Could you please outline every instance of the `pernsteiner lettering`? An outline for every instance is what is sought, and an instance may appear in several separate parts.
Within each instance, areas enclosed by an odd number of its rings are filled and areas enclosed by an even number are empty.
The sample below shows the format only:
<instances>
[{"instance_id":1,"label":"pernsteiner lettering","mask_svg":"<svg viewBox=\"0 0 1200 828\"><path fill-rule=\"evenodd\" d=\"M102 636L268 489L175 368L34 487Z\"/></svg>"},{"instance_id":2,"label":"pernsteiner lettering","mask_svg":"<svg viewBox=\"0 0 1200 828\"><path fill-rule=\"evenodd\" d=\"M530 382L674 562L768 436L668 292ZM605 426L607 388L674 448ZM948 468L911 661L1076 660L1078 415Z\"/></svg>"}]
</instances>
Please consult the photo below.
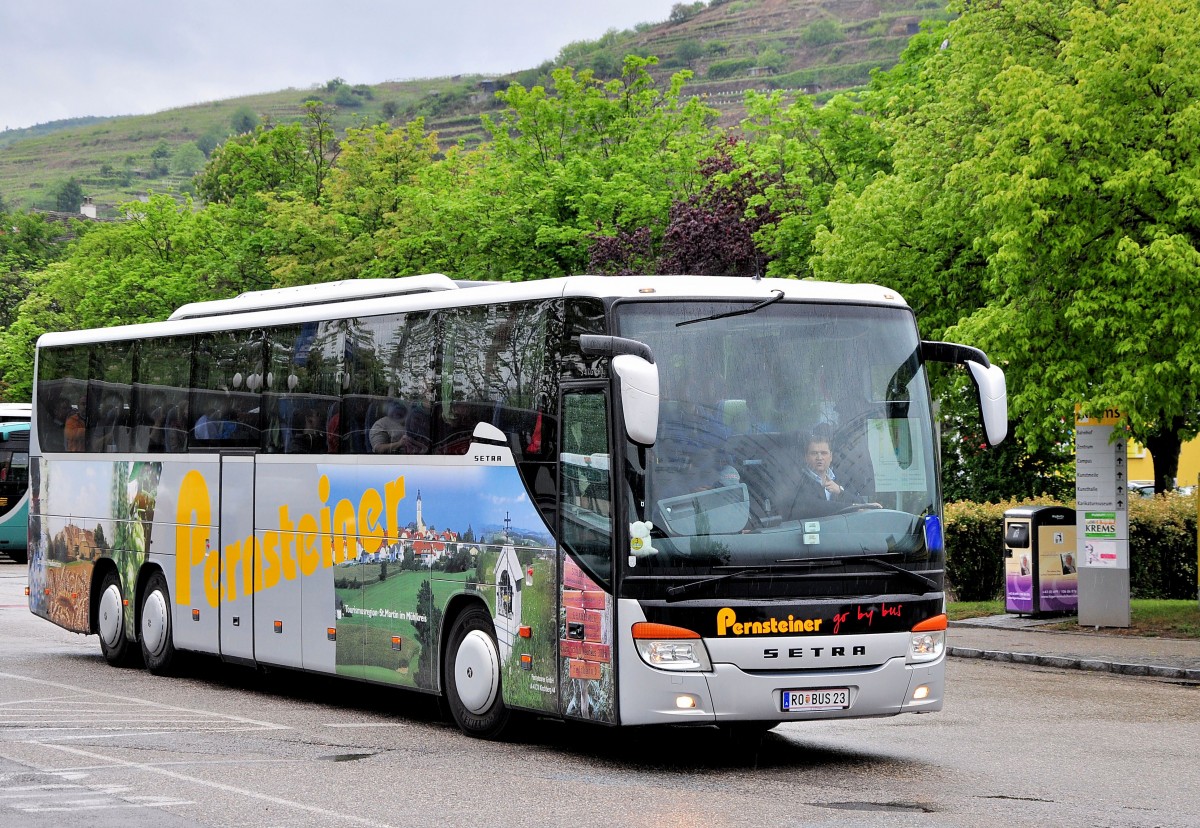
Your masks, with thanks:
<instances>
[{"instance_id":1,"label":"pernsteiner lettering","mask_svg":"<svg viewBox=\"0 0 1200 828\"><path fill-rule=\"evenodd\" d=\"M317 496L322 505L316 514L302 514L293 518L286 503L279 508L279 529L263 531L260 539L254 535L225 545L220 556L209 554L212 542L212 500L206 480L198 470L190 470L181 483L176 512L176 546L175 599L178 604L193 605L193 568L203 564L201 588L204 600L215 609L221 601L233 601L241 595L252 594L275 586L282 580L289 581L355 558L358 544L369 554L379 551L386 537L398 537L400 528L398 508L405 495L404 476L384 484L382 492L371 487L364 490L356 505L345 498L329 507L330 482L324 474L317 482Z\"/></svg>"},{"instance_id":2,"label":"pernsteiner lettering","mask_svg":"<svg viewBox=\"0 0 1200 828\"><path fill-rule=\"evenodd\" d=\"M723 636L730 634L735 636L750 635L787 634L819 632L823 619L799 619L790 614L785 618L771 618L759 621L738 622L735 611L730 608L721 608L717 614L717 636Z\"/></svg>"}]
</instances>

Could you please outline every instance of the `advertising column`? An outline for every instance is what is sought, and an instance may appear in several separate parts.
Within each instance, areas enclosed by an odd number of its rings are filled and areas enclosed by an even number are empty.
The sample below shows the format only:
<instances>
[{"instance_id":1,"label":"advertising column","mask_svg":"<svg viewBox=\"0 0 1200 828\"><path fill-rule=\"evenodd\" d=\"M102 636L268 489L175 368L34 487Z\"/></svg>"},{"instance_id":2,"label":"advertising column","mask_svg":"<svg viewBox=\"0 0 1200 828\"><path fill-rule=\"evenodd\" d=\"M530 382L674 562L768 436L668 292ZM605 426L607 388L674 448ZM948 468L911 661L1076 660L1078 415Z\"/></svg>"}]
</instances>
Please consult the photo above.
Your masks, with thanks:
<instances>
[{"instance_id":1,"label":"advertising column","mask_svg":"<svg viewBox=\"0 0 1200 828\"><path fill-rule=\"evenodd\" d=\"M1081 626L1130 627L1127 471L1127 445L1120 413L1108 410L1102 417L1083 417L1076 406L1076 531L1078 579L1078 621Z\"/></svg>"}]
</instances>

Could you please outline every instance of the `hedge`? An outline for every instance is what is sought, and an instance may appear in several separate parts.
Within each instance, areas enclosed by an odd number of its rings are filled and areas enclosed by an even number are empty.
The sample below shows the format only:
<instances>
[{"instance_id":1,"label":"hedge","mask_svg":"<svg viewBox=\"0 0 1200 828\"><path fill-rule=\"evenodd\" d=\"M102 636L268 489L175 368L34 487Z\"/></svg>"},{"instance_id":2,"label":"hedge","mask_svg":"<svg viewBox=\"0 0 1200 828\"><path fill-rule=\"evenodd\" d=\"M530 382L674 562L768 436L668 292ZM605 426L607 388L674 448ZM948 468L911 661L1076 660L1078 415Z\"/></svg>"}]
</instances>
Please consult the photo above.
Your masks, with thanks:
<instances>
[{"instance_id":1,"label":"hedge","mask_svg":"<svg viewBox=\"0 0 1200 828\"><path fill-rule=\"evenodd\" d=\"M1170 495L1131 499L1129 508L1130 584L1131 598L1196 600L1197 596L1197 504L1194 497ZM1010 508L1034 505L1059 505L1050 500L988 503L957 502L945 504L946 573L949 589L958 601L992 600L1003 595L1003 514Z\"/></svg>"}]
</instances>

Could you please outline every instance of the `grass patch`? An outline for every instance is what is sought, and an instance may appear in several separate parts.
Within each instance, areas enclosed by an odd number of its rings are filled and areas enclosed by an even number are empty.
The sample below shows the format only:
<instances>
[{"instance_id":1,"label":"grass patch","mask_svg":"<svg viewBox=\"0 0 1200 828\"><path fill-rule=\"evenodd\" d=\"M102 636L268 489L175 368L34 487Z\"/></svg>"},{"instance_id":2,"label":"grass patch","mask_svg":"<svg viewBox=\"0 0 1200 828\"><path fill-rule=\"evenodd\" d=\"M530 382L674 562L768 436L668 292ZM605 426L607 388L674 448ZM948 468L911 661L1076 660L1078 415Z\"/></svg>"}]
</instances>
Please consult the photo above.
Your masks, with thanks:
<instances>
[{"instance_id":1,"label":"grass patch","mask_svg":"<svg viewBox=\"0 0 1200 828\"><path fill-rule=\"evenodd\" d=\"M1191 639L1200 639L1200 603L1194 600L1132 599L1131 604L1131 626L1127 628L1095 628L1079 625L1074 618L1051 624L1045 625L1044 629L1067 631L1090 632L1122 636ZM951 621L1004 614L1004 600L975 602L955 602L949 604L947 612Z\"/></svg>"},{"instance_id":2,"label":"grass patch","mask_svg":"<svg viewBox=\"0 0 1200 828\"><path fill-rule=\"evenodd\" d=\"M948 604L947 613L949 620L954 621L980 617L984 617L1002 614L1005 612L1004 601L1000 600L986 601L952 602Z\"/></svg>"}]
</instances>

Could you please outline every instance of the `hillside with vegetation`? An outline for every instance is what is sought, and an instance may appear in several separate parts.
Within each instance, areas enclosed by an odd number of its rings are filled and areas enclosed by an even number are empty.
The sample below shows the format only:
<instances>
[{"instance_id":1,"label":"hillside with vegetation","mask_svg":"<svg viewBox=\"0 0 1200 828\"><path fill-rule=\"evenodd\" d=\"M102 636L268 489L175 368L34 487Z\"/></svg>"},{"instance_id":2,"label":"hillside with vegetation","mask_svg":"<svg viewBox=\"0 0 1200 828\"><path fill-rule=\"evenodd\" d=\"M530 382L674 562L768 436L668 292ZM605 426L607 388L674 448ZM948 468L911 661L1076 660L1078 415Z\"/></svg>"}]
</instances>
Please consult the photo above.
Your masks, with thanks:
<instances>
[{"instance_id":1,"label":"hillside with vegetation","mask_svg":"<svg viewBox=\"0 0 1200 828\"><path fill-rule=\"evenodd\" d=\"M193 179L219 144L258 125L302 122L307 101L324 101L336 131L380 123L400 125L421 117L443 149L461 143L471 146L487 137L480 115L503 109L495 94L514 82L526 87L551 84L550 71L566 66L591 71L599 78L618 78L626 54L660 58L650 71L661 83L682 69L693 73L686 94L701 98L723 125L735 125L745 114L745 91L782 89L826 99L835 92L867 84L872 69L892 67L922 21L949 18L942 0L701 0L676 5L667 21L641 24L625 31L611 30L596 40L567 43L554 60L502 78L472 75L370 84L350 84L337 77L307 89L289 89L177 108L150 115L109 118L80 118L0 133L0 206L75 212L83 196L91 197L101 218L116 216L116 204L145 197L148 192L195 193Z\"/></svg>"}]
</instances>

